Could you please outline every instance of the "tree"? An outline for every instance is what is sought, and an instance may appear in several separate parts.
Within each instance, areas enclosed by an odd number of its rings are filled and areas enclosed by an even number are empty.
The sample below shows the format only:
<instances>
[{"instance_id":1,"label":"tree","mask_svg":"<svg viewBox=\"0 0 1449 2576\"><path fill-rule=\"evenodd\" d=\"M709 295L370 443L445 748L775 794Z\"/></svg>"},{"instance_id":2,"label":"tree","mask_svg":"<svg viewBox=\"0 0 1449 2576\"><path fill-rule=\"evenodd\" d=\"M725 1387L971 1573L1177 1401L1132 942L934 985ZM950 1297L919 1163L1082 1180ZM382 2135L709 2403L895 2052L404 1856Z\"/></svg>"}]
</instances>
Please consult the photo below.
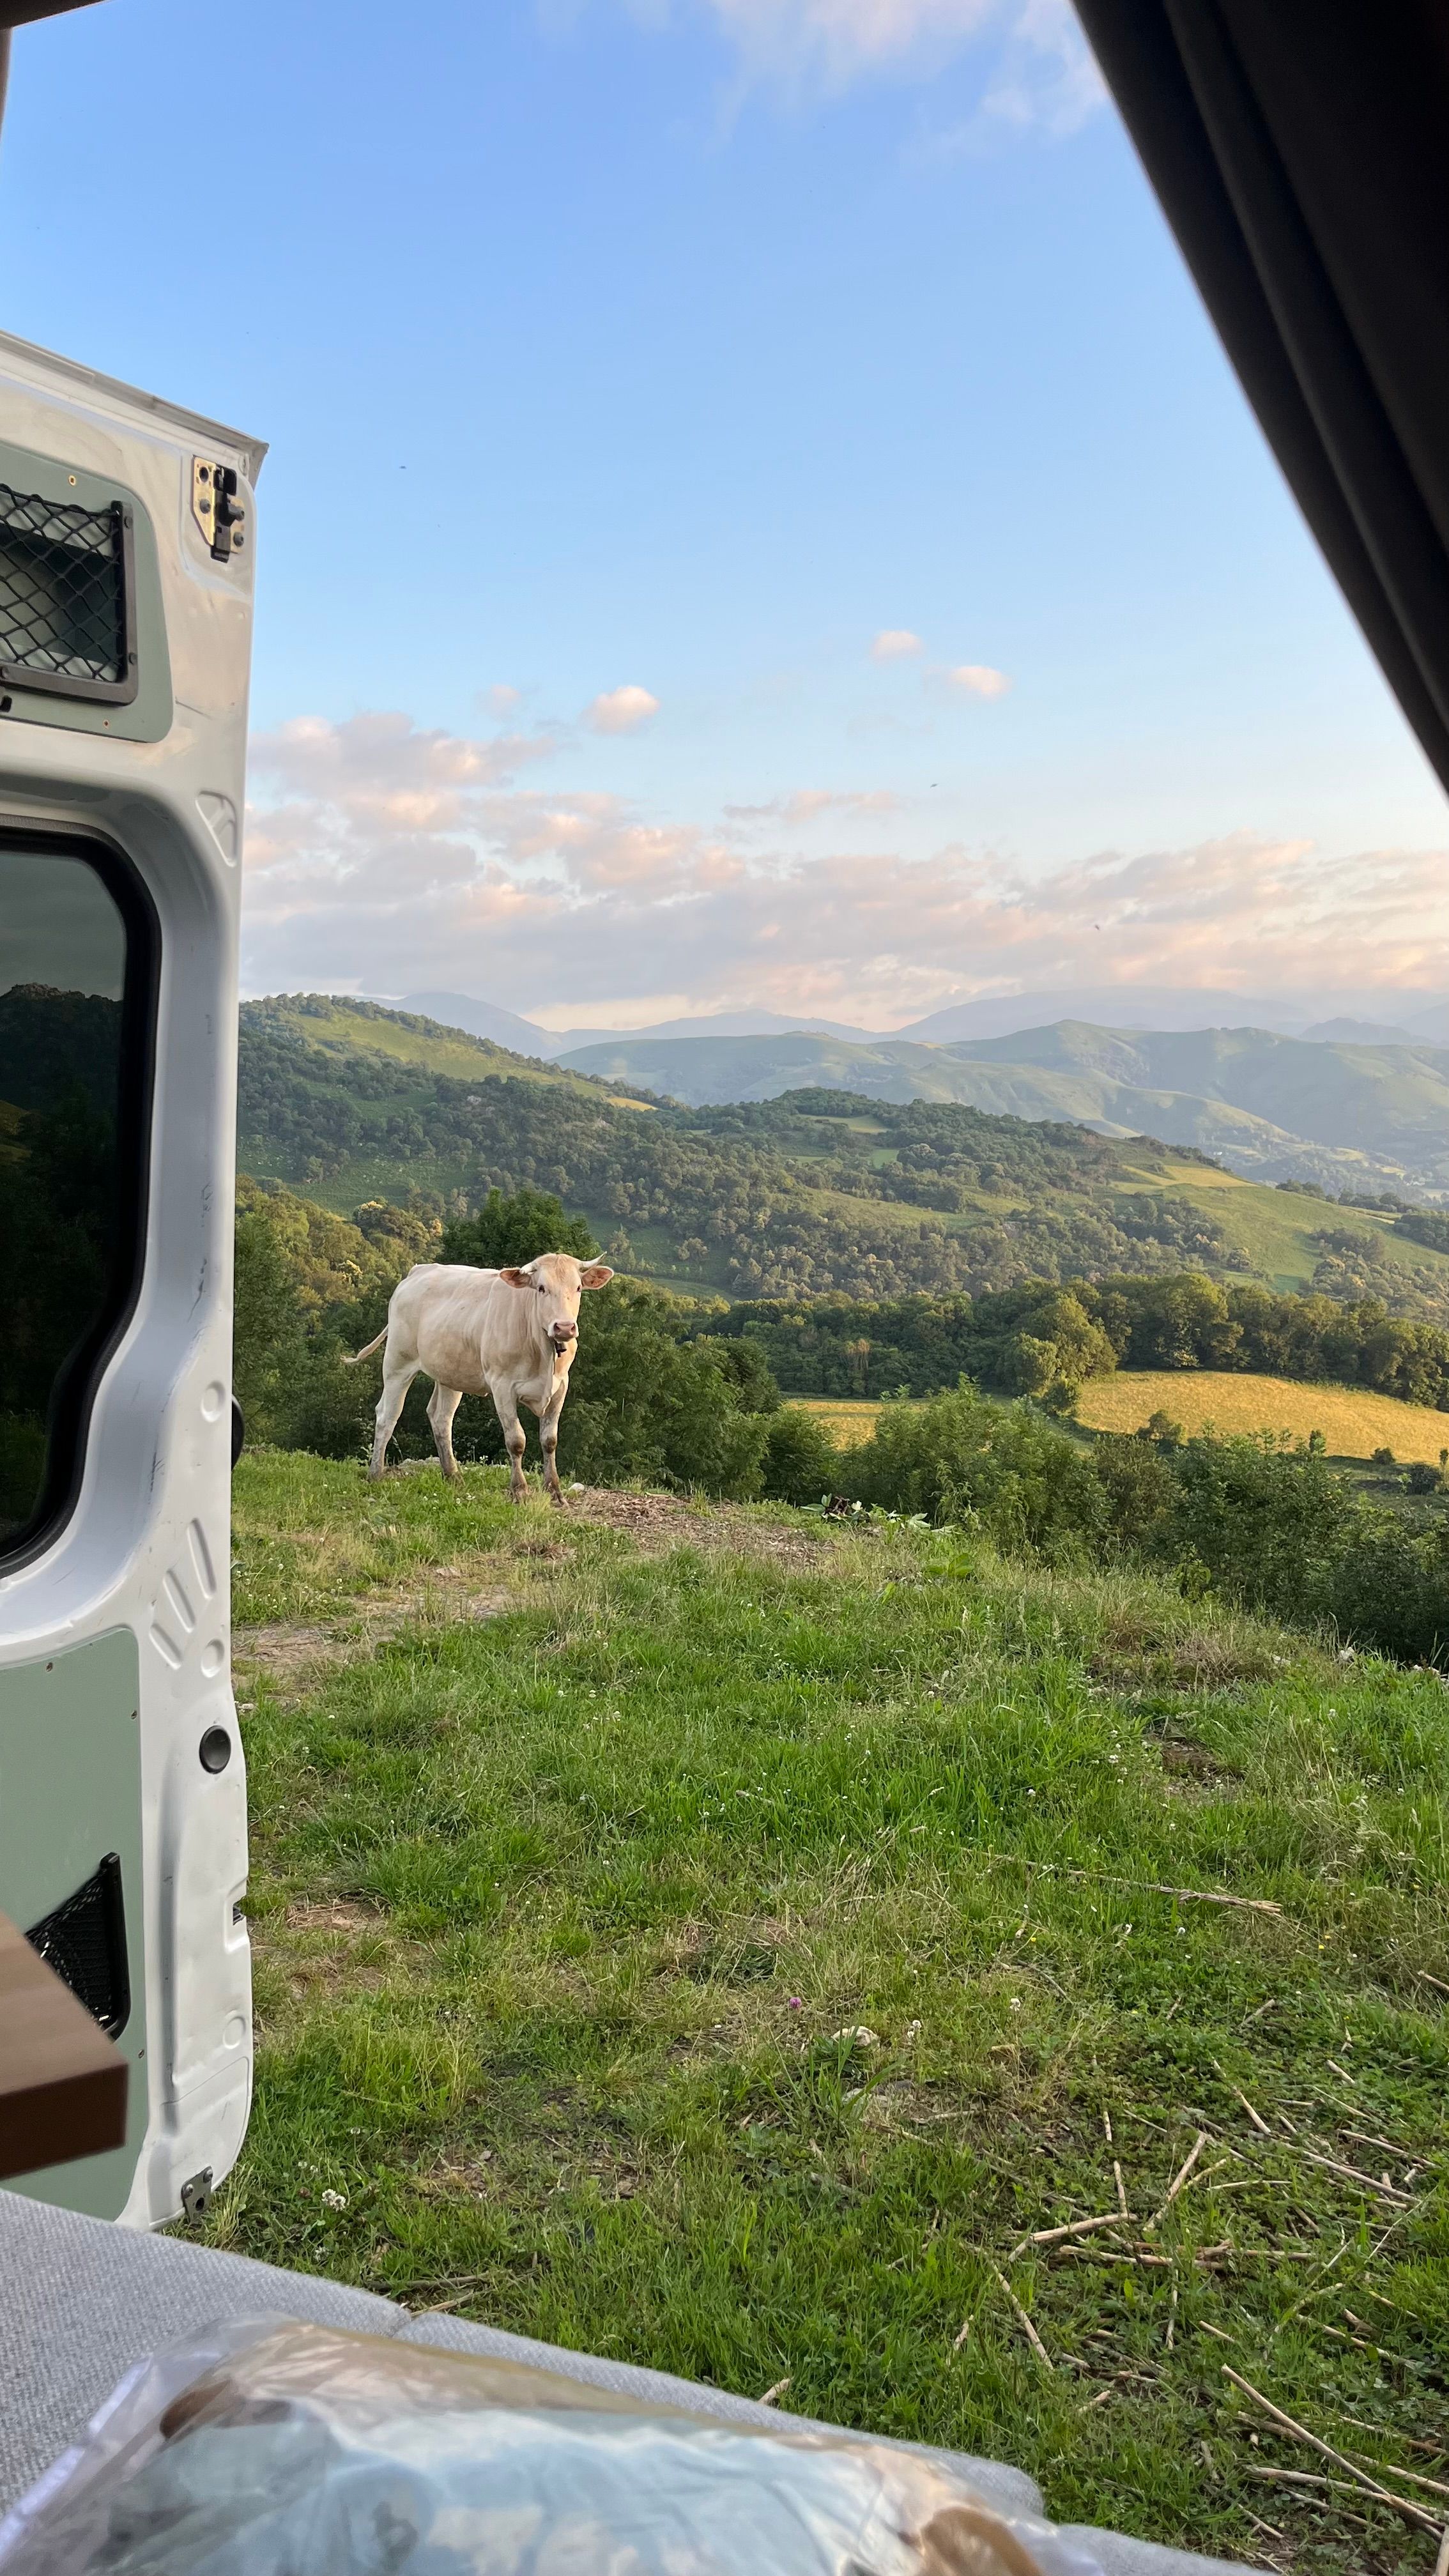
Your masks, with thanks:
<instances>
[{"instance_id":1,"label":"tree","mask_svg":"<svg viewBox=\"0 0 1449 2576\"><path fill-rule=\"evenodd\" d=\"M522 1265L547 1252L562 1252L589 1261L599 1250L585 1219L567 1216L557 1196L526 1185L507 1195L495 1185L472 1217L452 1220L444 1230L439 1257L444 1261L486 1268Z\"/></svg>"}]
</instances>

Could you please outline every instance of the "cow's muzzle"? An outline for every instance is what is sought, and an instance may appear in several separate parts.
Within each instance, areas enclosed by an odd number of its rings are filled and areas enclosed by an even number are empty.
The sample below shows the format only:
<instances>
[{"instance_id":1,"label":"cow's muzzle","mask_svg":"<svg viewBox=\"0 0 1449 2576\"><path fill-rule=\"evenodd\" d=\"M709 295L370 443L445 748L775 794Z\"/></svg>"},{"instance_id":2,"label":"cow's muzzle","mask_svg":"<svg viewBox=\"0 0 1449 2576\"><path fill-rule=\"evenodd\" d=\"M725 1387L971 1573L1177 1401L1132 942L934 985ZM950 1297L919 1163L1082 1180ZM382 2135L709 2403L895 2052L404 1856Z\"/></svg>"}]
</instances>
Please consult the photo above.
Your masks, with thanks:
<instances>
[{"instance_id":1,"label":"cow's muzzle","mask_svg":"<svg viewBox=\"0 0 1449 2576\"><path fill-rule=\"evenodd\" d=\"M563 1322L554 1324L550 1329L550 1337L557 1351L566 1348L577 1339L577 1326L570 1323Z\"/></svg>"}]
</instances>

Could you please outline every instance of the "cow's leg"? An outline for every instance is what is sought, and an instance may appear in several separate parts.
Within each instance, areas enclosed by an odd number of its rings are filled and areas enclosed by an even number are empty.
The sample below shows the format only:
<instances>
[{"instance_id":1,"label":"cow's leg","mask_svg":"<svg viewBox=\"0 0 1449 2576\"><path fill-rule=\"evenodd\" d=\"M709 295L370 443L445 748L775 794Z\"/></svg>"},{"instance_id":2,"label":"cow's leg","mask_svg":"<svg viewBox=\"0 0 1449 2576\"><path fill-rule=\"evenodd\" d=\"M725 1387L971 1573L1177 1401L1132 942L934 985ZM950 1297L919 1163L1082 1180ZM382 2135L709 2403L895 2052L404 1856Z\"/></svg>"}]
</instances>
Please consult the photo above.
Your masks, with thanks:
<instances>
[{"instance_id":1,"label":"cow's leg","mask_svg":"<svg viewBox=\"0 0 1449 2576\"><path fill-rule=\"evenodd\" d=\"M383 1473L386 1450L402 1411L410 1385L417 1371L417 1361L390 1362L385 1358L383 1386L375 1414L376 1427L369 1469L369 1481L379 1480Z\"/></svg>"},{"instance_id":2,"label":"cow's leg","mask_svg":"<svg viewBox=\"0 0 1449 2576\"><path fill-rule=\"evenodd\" d=\"M549 1498L556 1506L564 1507L564 1499L557 1471L556 1454L559 1419L567 1389L566 1379L555 1388L538 1417L543 1463L543 1478L545 1490Z\"/></svg>"},{"instance_id":3,"label":"cow's leg","mask_svg":"<svg viewBox=\"0 0 1449 2576\"><path fill-rule=\"evenodd\" d=\"M510 1461L510 1478L509 1499L515 1503L526 1499L528 1490L522 1464L526 1445L524 1429L519 1418L516 1399L511 1389L493 1389L494 1405L503 1433Z\"/></svg>"},{"instance_id":4,"label":"cow's leg","mask_svg":"<svg viewBox=\"0 0 1449 2576\"><path fill-rule=\"evenodd\" d=\"M459 1471L452 1445L451 1428L463 1391L437 1383L428 1406L428 1414L442 1471L446 1479L453 1481L458 1478Z\"/></svg>"}]
</instances>

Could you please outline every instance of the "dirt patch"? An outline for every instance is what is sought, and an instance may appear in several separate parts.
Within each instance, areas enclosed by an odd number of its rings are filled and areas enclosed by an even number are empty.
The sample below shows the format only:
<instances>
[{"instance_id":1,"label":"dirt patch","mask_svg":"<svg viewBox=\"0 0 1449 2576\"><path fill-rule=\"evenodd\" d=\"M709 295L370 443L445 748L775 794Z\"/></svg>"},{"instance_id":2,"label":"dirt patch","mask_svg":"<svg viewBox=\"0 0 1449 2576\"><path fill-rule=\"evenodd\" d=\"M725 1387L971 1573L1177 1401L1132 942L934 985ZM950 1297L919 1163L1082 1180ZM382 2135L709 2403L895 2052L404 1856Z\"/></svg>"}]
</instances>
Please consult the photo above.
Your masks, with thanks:
<instances>
[{"instance_id":1,"label":"dirt patch","mask_svg":"<svg viewBox=\"0 0 1449 2576\"><path fill-rule=\"evenodd\" d=\"M1206 1747L1191 1739L1171 1737L1161 1741L1160 1754L1163 1769L1169 1775L1205 1786L1219 1786L1242 1778L1240 1770L1217 1759Z\"/></svg>"},{"instance_id":2,"label":"dirt patch","mask_svg":"<svg viewBox=\"0 0 1449 2576\"><path fill-rule=\"evenodd\" d=\"M615 1529L628 1537L640 1553L656 1557L685 1544L712 1552L750 1555L801 1568L820 1564L832 1551L829 1539L756 1520L743 1507L727 1505L702 1506L680 1497L650 1493L591 1489L568 1498L571 1516Z\"/></svg>"},{"instance_id":3,"label":"dirt patch","mask_svg":"<svg viewBox=\"0 0 1449 2576\"><path fill-rule=\"evenodd\" d=\"M283 1692L301 1677L364 1659L397 1637L409 1624L446 1625L481 1622L515 1606L513 1594L498 1587L477 1590L454 1571L442 1570L424 1585L362 1597L350 1610L331 1624L279 1622L234 1632L233 1659L254 1674L262 1674Z\"/></svg>"},{"instance_id":4,"label":"dirt patch","mask_svg":"<svg viewBox=\"0 0 1449 2576\"><path fill-rule=\"evenodd\" d=\"M1096 1680L1116 1689L1151 1689L1210 1694L1271 1677L1272 1660L1266 1644L1255 1638L1211 1629L1172 1636L1124 1622L1118 1629L1109 1628L1089 1659L1088 1668Z\"/></svg>"},{"instance_id":5,"label":"dirt patch","mask_svg":"<svg viewBox=\"0 0 1449 2576\"><path fill-rule=\"evenodd\" d=\"M337 1932L354 1933L370 1931L379 1927L386 1918L378 1911L354 1901L337 1898L323 1901L300 1901L287 1905L283 1917L285 1928L291 1932Z\"/></svg>"},{"instance_id":6,"label":"dirt patch","mask_svg":"<svg viewBox=\"0 0 1449 2576\"><path fill-rule=\"evenodd\" d=\"M970 2113L964 2101L946 2099L940 2091L905 2080L896 2080L874 2086L862 2104L861 2117L868 2127L885 2130L909 2130L965 2121Z\"/></svg>"}]
</instances>

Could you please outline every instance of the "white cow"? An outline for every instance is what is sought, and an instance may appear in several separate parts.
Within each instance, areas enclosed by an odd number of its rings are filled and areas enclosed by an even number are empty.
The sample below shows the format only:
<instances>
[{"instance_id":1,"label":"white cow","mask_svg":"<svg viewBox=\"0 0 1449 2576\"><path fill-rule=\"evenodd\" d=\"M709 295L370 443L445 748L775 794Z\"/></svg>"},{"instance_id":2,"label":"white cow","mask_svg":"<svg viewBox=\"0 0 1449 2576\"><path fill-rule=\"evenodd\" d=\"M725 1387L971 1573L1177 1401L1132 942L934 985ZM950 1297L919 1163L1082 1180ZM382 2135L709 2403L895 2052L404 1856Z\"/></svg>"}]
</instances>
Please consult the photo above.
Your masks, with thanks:
<instances>
[{"instance_id":1,"label":"white cow","mask_svg":"<svg viewBox=\"0 0 1449 2576\"><path fill-rule=\"evenodd\" d=\"M557 1430L577 1338L581 1291L604 1286L614 1275L609 1267L550 1252L521 1267L486 1269L444 1264L417 1264L393 1292L385 1330L346 1363L354 1366L387 1343L369 1474L374 1481L383 1474L385 1454L413 1378L421 1370L435 1381L427 1411L443 1472L450 1480L459 1474L450 1438L453 1419L463 1393L491 1394L510 1455L510 1499L521 1502L528 1492L522 1466L526 1438L517 1409L523 1403L539 1420L546 1492L555 1503L563 1503L556 1465Z\"/></svg>"}]
</instances>

